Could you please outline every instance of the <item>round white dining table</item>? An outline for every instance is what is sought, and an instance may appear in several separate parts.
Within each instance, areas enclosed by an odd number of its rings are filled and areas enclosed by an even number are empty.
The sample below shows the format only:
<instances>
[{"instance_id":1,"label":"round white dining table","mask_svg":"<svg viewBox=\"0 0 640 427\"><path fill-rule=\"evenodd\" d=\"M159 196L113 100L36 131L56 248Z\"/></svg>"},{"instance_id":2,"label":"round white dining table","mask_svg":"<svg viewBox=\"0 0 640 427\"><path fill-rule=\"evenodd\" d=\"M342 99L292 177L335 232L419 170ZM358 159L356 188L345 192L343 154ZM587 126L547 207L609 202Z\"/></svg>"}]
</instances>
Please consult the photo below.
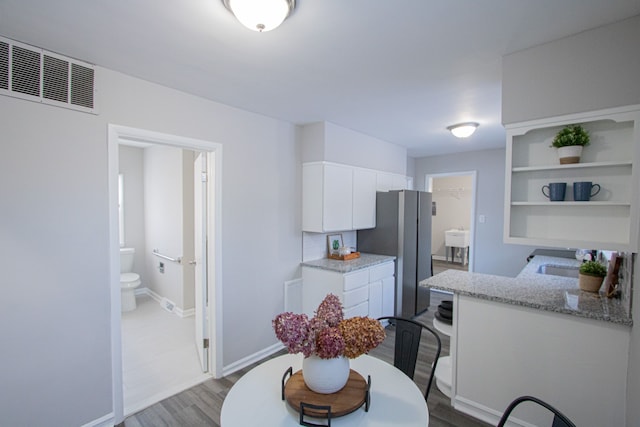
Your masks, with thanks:
<instances>
[{"instance_id":1,"label":"round white dining table","mask_svg":"<svg viewBox=\"0 0 640 427\"><path fill-rule=\"evenodd\" d=\"M356 427L401 427L405 426L418 427L428 426L429 415L424 395L412 380L392 365L371 356L364 355L350 361L350 367L364 377L371 376L370 402L369 412L365 412L364 406L349 414L331 419L331 425L335 427L345 426ZM303 357L299 354L288 354L268 360L249 371L236 382L227 395L223 403L221 413L221 427L244 427L256 425L274 427L299 426L299 412L293 409L282 397L282 378L286 370L291 366L294 373L301 369ZM305 418L305 420L317 423L322 421Z\"/></svg>"}]
</instances>

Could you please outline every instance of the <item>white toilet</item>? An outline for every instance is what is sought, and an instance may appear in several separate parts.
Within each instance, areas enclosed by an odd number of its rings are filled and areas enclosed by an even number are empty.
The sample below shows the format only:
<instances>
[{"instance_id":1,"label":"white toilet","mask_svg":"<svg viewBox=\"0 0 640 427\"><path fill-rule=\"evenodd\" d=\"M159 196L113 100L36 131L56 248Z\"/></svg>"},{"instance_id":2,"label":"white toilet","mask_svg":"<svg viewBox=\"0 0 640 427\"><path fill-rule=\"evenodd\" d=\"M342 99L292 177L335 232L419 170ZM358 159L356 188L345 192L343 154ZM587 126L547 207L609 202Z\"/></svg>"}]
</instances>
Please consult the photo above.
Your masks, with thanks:
<instances>
[{"instance_id":1,"label":"white toilet","mask_svg":"<svg viewBox=\"0 0 640 427\"><path fill-rule=\"evenodd\" d=\"M134 248L120 248L120 260L121 266L120 270L121 304L121 311L124 312L135 310L136 308L135 290L141 283L139 274L133 272L133 266L135 250Z\"/></svg>"}]
</instances>

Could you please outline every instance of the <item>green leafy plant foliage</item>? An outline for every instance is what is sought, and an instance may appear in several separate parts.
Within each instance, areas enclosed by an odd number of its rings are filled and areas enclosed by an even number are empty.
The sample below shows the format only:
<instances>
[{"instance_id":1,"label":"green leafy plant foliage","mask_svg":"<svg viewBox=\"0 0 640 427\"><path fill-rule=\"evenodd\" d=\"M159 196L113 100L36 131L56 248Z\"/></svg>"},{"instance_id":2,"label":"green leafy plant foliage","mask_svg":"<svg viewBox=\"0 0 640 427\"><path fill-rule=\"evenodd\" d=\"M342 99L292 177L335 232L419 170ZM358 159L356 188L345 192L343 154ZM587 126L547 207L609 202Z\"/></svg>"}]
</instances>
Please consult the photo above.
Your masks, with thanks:
<instances>
[{"instance_id":1,"label":"green leafy plant foliage","mask_svg":"<svg viewBox=\"0 0 640 427\"><path fill-rule=\"evenodd\" d=\"M577 145L581 146L585 146L589 145L590 139L589 133L581 125L577 125L569 125L558 132L552 142L551 146L556 148L566 146L573 146Z\"/></svg>"},{"instance_id":2,"label":"green leafy plant foliage","mask_svg":"<svg viewBox=\"0 0 640 427\"><path fill-rule=\"evenodd\" d=\"M597 276L602 277L606 276L607 270L605 266L600 263L596 261L587 261L580 265L579 271L580 273L593 276Z\"/></svg>"}]
</instances>

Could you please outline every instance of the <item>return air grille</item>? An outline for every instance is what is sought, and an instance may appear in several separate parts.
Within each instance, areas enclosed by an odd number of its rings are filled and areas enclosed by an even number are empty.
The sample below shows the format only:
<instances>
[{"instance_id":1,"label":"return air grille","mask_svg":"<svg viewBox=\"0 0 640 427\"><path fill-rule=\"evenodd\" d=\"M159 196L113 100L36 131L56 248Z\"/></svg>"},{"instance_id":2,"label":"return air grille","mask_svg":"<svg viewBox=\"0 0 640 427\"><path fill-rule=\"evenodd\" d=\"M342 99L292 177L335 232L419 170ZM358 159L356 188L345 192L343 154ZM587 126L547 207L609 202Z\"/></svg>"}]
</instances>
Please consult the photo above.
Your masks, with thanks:
<instances>
[{"instance_id":1,"label":"return air grille","mask_svg":"<svg viewBox=\"0 0 640 427\"><path fill-rule=\"evenodd\" d=\"M40 96L40 65L41 57L40 53L36 52L17 46L13 46L12 57L12 64L11 69L12 73L11 82L13 91L33 96Z\"/></svg>"},{"instance_id":2,"label":"return air grille","mask_svg":"<svg viewBox=\"0 0 640 427\"><path fill-rule=\"evenodd\" d=\"M0 41L0 89L9 90L9 74L8 70L9 58L9 44L2 41Z\"/></svg>"},{"instance_id":3,"label":"return air grille","mask_svg":"<svg viewBox=\"0 0 640 427\"><path fill-rule=\"evenodd\" d=\"M87 112L96 113L94 104L95 82L95 71L93 66L79 61L6 39L0 37L0 94L7 95Z\"/></svg>"},{"instance_id":4,"label":"return air grille","mask_svg":"<svg viewBox=\"0 0 640 427\"><path fill-rule=\"evenodd\" d=\"M69 80L68 72L69 64L68 62L61 59L46 55L44 56L43 71L45 77L43 80L43 96L44 98L61 102L67 102L68 98Z\"/></svg>"},{"instance_id":5,"label":"return air grille","mask_svg":"<svg viewBox=\"0 0 640 427\"><path fill-rule=\"evenodd\" d=\"M71 103L75 105L83 106L87 108L93 108L94 98L94 69L82 66L72 62L71 67Z\"/></svg>"}]
</instances>

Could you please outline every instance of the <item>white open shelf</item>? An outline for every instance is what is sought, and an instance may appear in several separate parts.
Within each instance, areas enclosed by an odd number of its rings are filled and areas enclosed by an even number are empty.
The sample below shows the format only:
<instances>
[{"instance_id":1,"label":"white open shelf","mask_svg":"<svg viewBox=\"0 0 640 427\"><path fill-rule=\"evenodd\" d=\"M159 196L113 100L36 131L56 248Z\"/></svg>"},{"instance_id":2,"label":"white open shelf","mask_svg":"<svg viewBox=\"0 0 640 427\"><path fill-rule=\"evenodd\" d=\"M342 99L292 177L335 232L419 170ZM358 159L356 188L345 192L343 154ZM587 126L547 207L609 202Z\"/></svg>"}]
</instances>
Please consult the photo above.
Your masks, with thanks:
<instances>
[{"instance_id":1,"label":"white open shelf","mask_svg":"<svg viewBox=\"0 0 640 427\"><path fill-rule=\"evenodd\" d=\"M452 333L452 325L450 325L440 321L436 318L434 318L433 321L433 325L435 329L443 334L448 336L450 337Z\"/></svg>"},{"instance_id":2,"label":"white open shelf","mask_svg":"<svg viewBox=\"0 0 640 427\"><path fill-rule=\"evenodd\" d=\"M441 356L438 361L434 375L436 379L436 385L441 392L447 397L451 397L452 371L451 356ZM452 325L447 324L434 318L433 323L434 328L439 332L450 337L452 333Z\"/></svg>"},{"instance_id":3,"label":"white open shelf","mask_svg":"<svg viewBox=\"0 0 640 427\"><path fill-rule=\"evenodd\" d=\"M507 135L504 242L535 246L539 245L553 247L583 247L636 252L638 248L638 169L640 148L640 105L630 106L539 120L507 126ZM583 149L580 162L573 164L559 164L556 150L550 146L555 136L566 124L580 123L591 135L591 144ZM574 201L572 188L576 182L591 182L600 186L599 192L588 202ZM542 188L552 182L563 182L567 184L564 202L551 202L542 192Z\"/></svg>"},{"instance_id":4,"label":"white open shelf","mask_svg":"<svg viewBox=\"0 0 640 427\"><path fill-rule=\"evenodd\" d=\"M438 359L438 363L436 367L436 370L434 375L436 379L436 384L439 390L447 397L451 397L452 371L451 356L443 356Z\"/></svg>"}]
</instances>

